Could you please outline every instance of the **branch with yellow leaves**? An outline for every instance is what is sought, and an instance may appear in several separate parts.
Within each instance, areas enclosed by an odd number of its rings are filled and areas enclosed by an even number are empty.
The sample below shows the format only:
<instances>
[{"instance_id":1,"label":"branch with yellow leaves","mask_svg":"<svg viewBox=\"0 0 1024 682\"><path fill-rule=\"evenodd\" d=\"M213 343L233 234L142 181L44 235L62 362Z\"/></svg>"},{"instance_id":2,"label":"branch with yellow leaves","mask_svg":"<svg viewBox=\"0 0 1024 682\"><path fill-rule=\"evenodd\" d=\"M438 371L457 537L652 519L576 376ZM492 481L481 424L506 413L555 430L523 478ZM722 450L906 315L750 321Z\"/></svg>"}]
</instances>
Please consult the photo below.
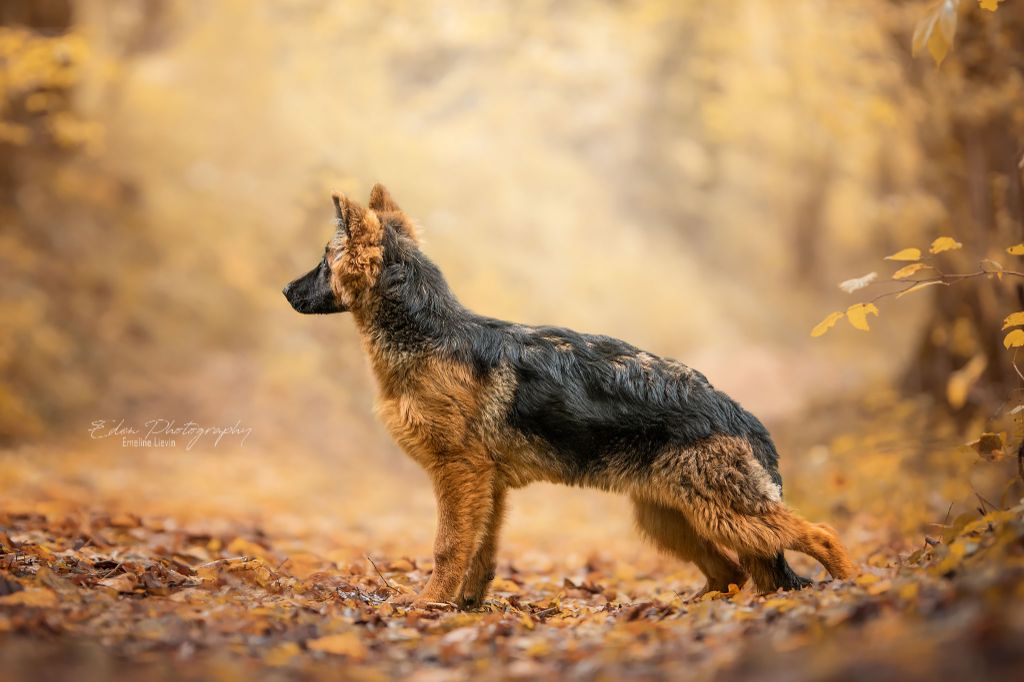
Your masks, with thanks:
<instances>
[{"instance_id":1,"label":"branch with yellow leaves","mask_svg":"<svg viewBox=\"0 0 1024 682\"><path fill-rule=\"evenodd\" d=\"M822 336L845 317L854 328L869 332L868 315L879 316L879 309L875 304L882 299L892 296L897 298L934 285L950 285L967 280L982 277L1001 279L1005 276L1024 278L1024 272L1007 269L999 262L988 258L979 260L979 271L964 273L944 273L932 262L922 257L922 251L917 248L907 248L884 258L891 261L908 263L892 274L888 282L877 281L878 276L876 272L840 283L839 287L849 293L875 285L899 282L907 286L881 293L868 301L853 304L845 312L837 311L831 313L810 331L812 337ZM929 253L934 255L960 249L963 245L951 237L944 236L934 240L929 248ZM1004 347L1008 349L1024 347L1024 329L1017 328L1009 332L1004 339ZM1004 321L1003 330L1024 326L1024 310L1010 314ZM1024 256L1024 243L1006 248L1007 253L1013 256ZM924 270L932 270L935 274L931 276L907 279Z\"/></svg>"},{"instance_id":2,"label":"branch with yellow leaves","mask_svg":"<svg viewBox=\"0 0 1024 682\"><path fill-rule=\"evenodd\" d=\"M941 65L953 46L957 30L960 0L937 0L927 11L917 23L912 38L912 53L915 57L926 49L937 66ZM1000 3L1005 0L978 0L979 9L996 12Z\"/></svg>"}]
</instances>

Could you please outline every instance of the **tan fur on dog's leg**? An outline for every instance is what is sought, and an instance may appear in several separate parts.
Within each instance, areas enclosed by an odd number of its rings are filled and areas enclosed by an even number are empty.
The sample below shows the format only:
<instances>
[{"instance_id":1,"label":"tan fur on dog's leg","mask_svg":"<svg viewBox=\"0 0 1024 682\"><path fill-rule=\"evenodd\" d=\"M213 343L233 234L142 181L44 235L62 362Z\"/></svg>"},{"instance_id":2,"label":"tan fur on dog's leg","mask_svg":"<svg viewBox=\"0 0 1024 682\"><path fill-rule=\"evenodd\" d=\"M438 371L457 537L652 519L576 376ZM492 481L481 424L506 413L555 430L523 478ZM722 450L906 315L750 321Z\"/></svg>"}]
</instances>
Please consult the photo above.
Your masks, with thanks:
<instances>
[{"instance_id":1,"label":"tan fur on dog's leg","mask_svg":"<svg viewBox=\"0 0 1024 682\"><path fill-rule=\"evenodd\" d=\"M740 566L714 543L700 536L682 512L662 505L633 498L636 523L642 534L652 541L657 547L681 559L695 563L707 579L705 586L696 596L702 595L711 590L723 592L728 591L730 583L742 587L747 580L747 576Z\"/></svg>"},{"instance_id":2,"label":"tan fur on dog's leg","mask_svg":"<svg viewBox=\"0 0 1024 682\"><path fill-rule=\"evenodd\" d=\"M506 493L505 489L499 486L494 493L492 510L482 540L471 561L469 570L463 582L459 604L463 606L480 606L495 575L496 555L501 525L504 520Z\"/></svg>"},{"instance_id":3,"label":"tan fur on dog's leg","mask_svg":"<svg viewBox=\"0 0 1024 682\"><path fill-rule=\"evenodd\" d=\"M393 603L422 607L434 603L455 602L463 580L469 568L470 560L485 533L487 521L494 508L493 470L480 470L479 458L468 457L452 461L454 457L431 471L437 504L438 522L434 546L434 569L427 583L419 595L401 595L392 599Z\"/></svg>"}]
</instances>

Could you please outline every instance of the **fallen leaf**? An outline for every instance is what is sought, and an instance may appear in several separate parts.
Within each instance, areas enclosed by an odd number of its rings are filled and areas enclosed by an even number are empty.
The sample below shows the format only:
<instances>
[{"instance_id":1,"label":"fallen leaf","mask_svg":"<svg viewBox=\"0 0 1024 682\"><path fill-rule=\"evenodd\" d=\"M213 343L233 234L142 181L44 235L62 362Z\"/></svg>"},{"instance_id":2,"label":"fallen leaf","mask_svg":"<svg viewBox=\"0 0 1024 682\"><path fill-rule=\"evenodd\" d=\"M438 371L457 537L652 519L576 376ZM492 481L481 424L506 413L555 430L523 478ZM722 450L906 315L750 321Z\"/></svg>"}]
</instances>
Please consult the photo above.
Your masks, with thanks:
<instances>
[{"instance_id":1,"label":"fallen leaf","mask_svg":"<svg viewBox=\"0 0 1024 682\"><path fill-rule=\"evenodd\" d=\"M279 667L287 665L293 659L301 653L301 649L296 642L286 642L270 649L264 657L264 662L271 667Z\"/></svg>"},{"instance_id":2,"label":"fallen leaf","mask_svg":"<svg viewBox=\"0 0 1024 682\"><path fill-rule=\"evenodd\" d=\"M1007 252L1012 255L1024 255L1024 243L1014 245L1007 248Z\"/></svg>"},{"instance_id":3,"label":"fallen leaf","mask_svg":"<svg viewBox=\"0 0 1024 682\"><path fill-rule=\"evenodd\" d=\"M59 600L57 594L53 591L47 588L33 587L29 587L25 589L0 597L0 605L17 605L33 607L52 607L57 605Z\"/></svg>"},{"instance_id":4,"label":"fallen leaf","mask_svg":"<svg viewBox=\"0 0 1024 682\"><path fill-rule=\"evenodd\" d=\"M134 591L137 584L134 575L123 573L120 575L98 581L98 585L115 591L119 593L130 593Z\"/></svg>"},{"instance_id":5,"label":"fallen leaf","mask_svg":"<svg viewBox=\"0 0 1024 682\"><path fill-rule=\"evenodd\" d=\"M365 645L355 632L347 632L326 636L308 641L306 645L308 649L337 655L342 655L356 661L364 660L367 654L367 650Z\"/></svg>"}]
</instances>

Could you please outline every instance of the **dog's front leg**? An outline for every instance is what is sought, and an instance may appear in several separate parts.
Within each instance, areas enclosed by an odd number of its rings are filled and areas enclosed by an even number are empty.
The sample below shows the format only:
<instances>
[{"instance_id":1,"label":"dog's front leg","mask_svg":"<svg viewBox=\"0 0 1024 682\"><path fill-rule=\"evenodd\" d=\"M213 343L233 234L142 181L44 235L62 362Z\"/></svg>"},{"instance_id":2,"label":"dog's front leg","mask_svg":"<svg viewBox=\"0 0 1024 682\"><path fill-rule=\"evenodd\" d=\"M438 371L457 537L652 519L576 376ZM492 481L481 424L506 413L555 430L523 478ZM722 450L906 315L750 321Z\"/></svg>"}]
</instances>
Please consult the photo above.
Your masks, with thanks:
<instances>
[{"instance_id":1,"label":"dog's front leg","mask_svg":"<svg viewBox=\"0 0 1024 682\"><path fill-rule=\"evenodd\" d=\"M431 471L438 510L438 523L434 546L434 570L423 590L417 595L402 595L392 599L393 603L423 607L433 603L454 602L459 594L461 583L469 568L470 562L485 534L487 522L492 514L494 502L493 467L483 463L477 458L444 461Z\"/></svg>"},{"instance_id":2,"label":"dog's front leg","mask_svg":"<svg viewBox=\"0 0 1024 682\"><path fill-rule=\"evenodd\" d=\"M485 532L471 560L469 570L462 584L459 605L465 607L480 606L491 582L495 578L496 555L500 530L504 518L506 490L499 484L494 491L491 512L486 520Z\"/></svg>"}]
</instances>

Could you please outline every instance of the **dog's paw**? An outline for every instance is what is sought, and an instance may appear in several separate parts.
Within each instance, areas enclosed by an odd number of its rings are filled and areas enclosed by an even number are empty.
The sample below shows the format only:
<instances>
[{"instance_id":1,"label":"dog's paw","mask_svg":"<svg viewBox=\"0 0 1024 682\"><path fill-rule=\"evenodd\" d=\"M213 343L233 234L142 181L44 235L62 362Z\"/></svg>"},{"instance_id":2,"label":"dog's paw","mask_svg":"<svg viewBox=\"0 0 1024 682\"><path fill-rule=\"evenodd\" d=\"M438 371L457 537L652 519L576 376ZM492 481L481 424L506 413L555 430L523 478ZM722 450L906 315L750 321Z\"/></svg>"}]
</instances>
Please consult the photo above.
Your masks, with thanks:
<instances>
[{"instance_id":1,"label":"dog's paw","mask_svg":"<svg viewBox=\"0 0 1024 682\"><path fill-rule=\"evenodd\" d=\"M484 594L481 592L474 592L472 593L463 593L457 602L460 608L470 610L482 607L484 599Z\"/></svg>"},{"instance_id":2,"label":"dog's paw","mask_svg":"<svg viewBox=\"0 0 1024 682\"><path fill-rule=\"evenodd\" d=\"M389 598L389 603L396 606L402 606L414 609L445 609L452 608L453 605L447 602L439 601L438 599L418 594L398 594Z\"/></svg>"}]
</instances>

